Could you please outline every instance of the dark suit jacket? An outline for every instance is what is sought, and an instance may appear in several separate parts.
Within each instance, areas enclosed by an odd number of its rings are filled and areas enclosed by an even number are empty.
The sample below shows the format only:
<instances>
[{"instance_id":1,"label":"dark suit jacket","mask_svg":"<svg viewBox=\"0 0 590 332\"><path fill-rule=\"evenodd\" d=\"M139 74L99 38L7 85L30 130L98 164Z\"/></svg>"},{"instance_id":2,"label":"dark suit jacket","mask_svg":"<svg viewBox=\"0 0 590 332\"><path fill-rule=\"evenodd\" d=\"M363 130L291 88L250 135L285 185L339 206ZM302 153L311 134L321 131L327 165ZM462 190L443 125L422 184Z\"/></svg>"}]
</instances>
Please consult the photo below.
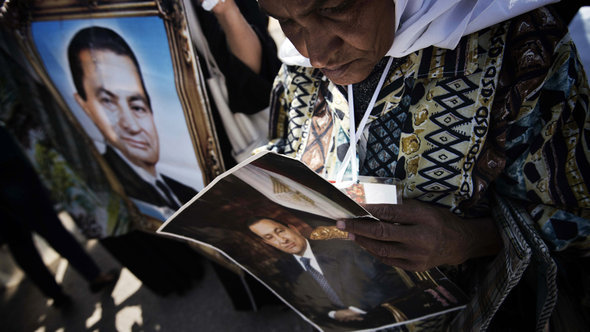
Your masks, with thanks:
<instances>
[{"instance_id":1,"label":"dark suit jacket","mask_svg":"<svg viewBox=\"0 0 590 332\"><path fill-rule=\"evenodd\" d=\"M169 205L167 199L161 196L154 186L144 180L129 166L127 162L120 157L111 147L107 145L106 151L103 156L112 169L118 179L124 188L125 192L129 197L137 199L156 206L166 206L175 209ZM161 174L163 180L182 204L187 202L198 193L194 189L179 182L167 176Z\"/></svg>"},{"instance_id":2,"label":"dark suit jacket","mask_svg":"<svg viewBox=\"0 0 590 332\"><path fill-rule=\"evenodd\" d=\"M320 241L308 240L313 252L323 272L325 277L346 307L353 306L368 312L378 307L389 299L407 293L408 289L394 270L379 262L372 256L351 241L340 240ZM280 275L285 276L287 283L282 285L286 288L278 292L290 303L313 321L323 324L339 324L334 320L328 317L328 313L333 310L344 309L333 304L322 289L315 281L311 275L303 269L294 256L290 255L287 259L279 263L279 269L285 272ZM359 324L345 323L345 326L359 325L355 327L363 328Z\"/></svg>"}]
</instances>

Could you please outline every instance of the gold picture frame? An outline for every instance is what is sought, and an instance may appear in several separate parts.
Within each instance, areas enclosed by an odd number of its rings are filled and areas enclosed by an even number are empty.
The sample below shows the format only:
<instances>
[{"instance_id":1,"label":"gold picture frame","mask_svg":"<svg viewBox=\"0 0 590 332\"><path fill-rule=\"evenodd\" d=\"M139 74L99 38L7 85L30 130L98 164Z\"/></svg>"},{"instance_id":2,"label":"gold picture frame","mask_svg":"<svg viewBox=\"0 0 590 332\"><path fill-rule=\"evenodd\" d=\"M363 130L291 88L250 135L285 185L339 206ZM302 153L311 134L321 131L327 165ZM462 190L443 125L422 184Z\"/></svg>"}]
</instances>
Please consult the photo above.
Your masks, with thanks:
<instances>
[{"instance_id":1,"label":"gold picture frame","mask_svg":"<svg viewBox=\"0 0 590 332\"><path fill-rule=\"evenodd\" d=\"M225 170L221 152L200 68L191 43L182 1L169 0L139 1L110 0L104 1L58 0L52 1L14 1L5 18L10 22L30 63L76 128L80 129L86 141L115 191L129 198L148 221L148 230L153 230L176 210L172 207L160 205L140 196L149 189L139 190L134 186L145 179L144 175L132 183L127 179L143 173L144 157L137 157L127 150L158 150L150 160L155 169L154 179L164 180L168 190L156 188L161 197L179 205L186 203L189 191L178 191L181 185L198 192ZM118 132L111 138L109 129L124 131L119 123L126 116L111 112L110 127L105 129L92 107L79 101L88 102L86 97L80 99L80 89L76 86L71 61L67 55L74 38L83 30L90 30L89 35L96 39L95 28L113 31L126 42L134 55L135 68L146 96L149 112L143 111L151 120L154 134L150 143L149 134L144 134L145 140L124 137ZM109 67L116 70L100 71L102 79L111 74L120 74L116 82L127 80L134 75L124 75L125 67ZM100 52L106 53L98 40L92 39L92 60L97 68L100 61ZM119 103L138 112L139 107L132 105L128 96L114 94L106 87ZM176 175L173 183L168 183L169 178L162 169ZM128 163L112 162L115 157ZM118 59L125 58L126 54L115 54ZM82 84L90 75L86 72ZM172 199L166 192L172 192Z\"/></svg>"}]
</instances>

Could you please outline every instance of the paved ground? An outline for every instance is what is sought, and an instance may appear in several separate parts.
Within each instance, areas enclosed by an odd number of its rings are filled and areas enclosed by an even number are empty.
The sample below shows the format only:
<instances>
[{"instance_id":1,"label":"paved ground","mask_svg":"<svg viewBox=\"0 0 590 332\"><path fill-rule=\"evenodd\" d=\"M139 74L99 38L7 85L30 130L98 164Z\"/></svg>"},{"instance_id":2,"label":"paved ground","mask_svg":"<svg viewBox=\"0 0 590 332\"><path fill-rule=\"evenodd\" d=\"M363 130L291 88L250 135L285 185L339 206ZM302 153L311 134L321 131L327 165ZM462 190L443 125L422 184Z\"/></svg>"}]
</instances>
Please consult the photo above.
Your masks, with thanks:
<instances>
[{"instance_id":1,"label":"paved ground","mask_svg":"<svg viewBox=\"0 0 590 332\"><path fill-rule=\"evenodd\" d=\"M176 332L191 331L207 332L212 331L300 331L313 332L312 328L295 313L283 306L271 306L263 307L256 312L235 311L230 300L209 263L204 264L205 272L203 278L189 291L183 295L172 295L161 297L142 285L140 281L127 270L123 268L119 279L111 293L93 294L89 292L87 284L82 277L42 241L37 239L45 261L56 274L57 279L72 297L75 305L71 310L65 312L50 306L51 302L44 298L38 289L18 270L10 271L10 257L4 249L0 251L0 264L1 276L7 284L0 292L0 331L8 332L15 331L75 331L172 331ZM82 241L93 258L106 270L121 267L97 241ZM66 219L65 224L71 228Z\"/></svg>"}]
</instances>

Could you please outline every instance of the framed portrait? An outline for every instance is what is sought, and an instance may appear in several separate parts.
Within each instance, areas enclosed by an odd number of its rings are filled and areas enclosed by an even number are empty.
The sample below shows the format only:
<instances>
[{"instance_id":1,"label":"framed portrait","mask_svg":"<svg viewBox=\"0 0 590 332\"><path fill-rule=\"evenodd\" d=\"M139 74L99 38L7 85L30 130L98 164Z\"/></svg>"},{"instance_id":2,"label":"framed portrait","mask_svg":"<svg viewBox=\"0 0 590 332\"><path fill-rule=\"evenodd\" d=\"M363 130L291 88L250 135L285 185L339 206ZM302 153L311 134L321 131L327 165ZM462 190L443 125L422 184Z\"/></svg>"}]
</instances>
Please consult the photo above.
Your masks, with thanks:
<instances>
[{"instance_id":1,"label":"framed portrait","mask_svg":"<svg viewBox=\"0 0 590 332\"><path fill-rule=\"evenodd\" d=\"M28 16L31 20L20 26L21 43L40 77L48 85L70 120L83 132L88 149L93 149L113 188L129 198L141 214L153 220L162 222L225 170L199 67L191 45L182 2L161 0L151 1L90 1L58 0L54 1L29 1Z\"/></svg>"}]
</instances>

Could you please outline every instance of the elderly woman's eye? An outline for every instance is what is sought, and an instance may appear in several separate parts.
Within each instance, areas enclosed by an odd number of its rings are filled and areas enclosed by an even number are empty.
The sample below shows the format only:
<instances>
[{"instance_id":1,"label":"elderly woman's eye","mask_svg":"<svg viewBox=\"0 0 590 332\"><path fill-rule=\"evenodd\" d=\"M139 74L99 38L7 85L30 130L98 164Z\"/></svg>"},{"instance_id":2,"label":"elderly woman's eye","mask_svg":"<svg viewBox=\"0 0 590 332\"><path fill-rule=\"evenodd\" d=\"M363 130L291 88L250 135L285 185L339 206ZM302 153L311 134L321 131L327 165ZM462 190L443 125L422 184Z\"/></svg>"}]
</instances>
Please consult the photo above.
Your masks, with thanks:
<instances>
[{"instance_id":1,"label":"elderly woman's eye","mask_svg":"<svg viewBox=\"0 0 590 332\"><path fill-rule=\"evenodd\" d=\"M332 15L340 13L342 11L340 7L339 6L337 7L329 7L319 8L318 11L321 15Z\"/></svg>"},{"instance_id":2,"label":"elderly woman's eye","mask_svg":"<svg viewBox=\"0 0 590 332\"><path fill-rule=\"evenodd\" d=\"M345 1L340 4L335 6L319 8L318 10L318 14L327 16L332 15L336 15L344 13L345 11L351 7L354 2L355 1Z\"/></svg>"}]
</instances>

